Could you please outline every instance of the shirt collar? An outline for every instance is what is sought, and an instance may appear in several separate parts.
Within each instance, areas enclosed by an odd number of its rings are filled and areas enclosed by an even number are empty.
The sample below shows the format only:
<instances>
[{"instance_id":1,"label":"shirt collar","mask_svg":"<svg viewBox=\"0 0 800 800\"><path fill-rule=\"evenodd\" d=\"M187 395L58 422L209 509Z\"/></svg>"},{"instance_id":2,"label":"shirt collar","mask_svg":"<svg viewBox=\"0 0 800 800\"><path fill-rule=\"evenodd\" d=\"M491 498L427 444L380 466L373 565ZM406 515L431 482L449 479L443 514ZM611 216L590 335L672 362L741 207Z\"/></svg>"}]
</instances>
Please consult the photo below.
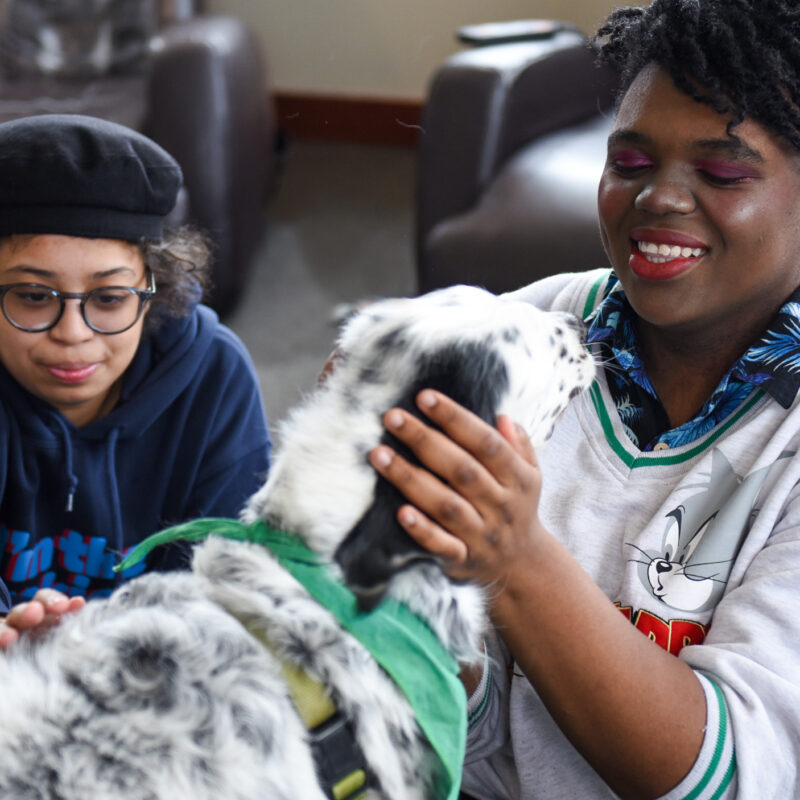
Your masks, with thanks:
<instances>
[{"instance_id":1,"label":"shirt collar","mask_svg":"<svg viewBox=\"0 0 800 800\"><path fill-rule=\"evenodd\" d=\"M762 335L755 341L722 379L726 385L732 379L758 386L770 394L783 408L790 408L800 387L800 287L785 302ZM652 391L642 367L636 339L635 314L616 275L611 274L605 288L604 298L589 318L588 343L606 342L623 368L632 372L632 377Z\"/></svg>"}]
</instances>

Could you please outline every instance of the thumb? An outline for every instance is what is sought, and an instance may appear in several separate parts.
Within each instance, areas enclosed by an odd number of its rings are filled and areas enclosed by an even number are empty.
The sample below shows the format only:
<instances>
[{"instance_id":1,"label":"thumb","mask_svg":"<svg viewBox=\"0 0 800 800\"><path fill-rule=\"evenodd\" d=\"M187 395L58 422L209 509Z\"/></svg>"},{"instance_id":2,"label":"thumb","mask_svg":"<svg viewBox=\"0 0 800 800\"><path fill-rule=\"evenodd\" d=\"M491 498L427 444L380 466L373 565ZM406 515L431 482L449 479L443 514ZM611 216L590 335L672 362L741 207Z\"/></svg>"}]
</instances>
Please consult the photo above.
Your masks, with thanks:
<instances>
[{"instance_id":1,"label":"thumb","mask_svg":"<svg viewBox=\"0 0 800 800\"><path fill-rule=\"evenodd\" d=\"M523 427L505 415L500 415L497 419L497 429L506 440L512 445L513 449L529 463L535 466L538 466L534 450L529 438Z\"/></svg>"}]
</instances>

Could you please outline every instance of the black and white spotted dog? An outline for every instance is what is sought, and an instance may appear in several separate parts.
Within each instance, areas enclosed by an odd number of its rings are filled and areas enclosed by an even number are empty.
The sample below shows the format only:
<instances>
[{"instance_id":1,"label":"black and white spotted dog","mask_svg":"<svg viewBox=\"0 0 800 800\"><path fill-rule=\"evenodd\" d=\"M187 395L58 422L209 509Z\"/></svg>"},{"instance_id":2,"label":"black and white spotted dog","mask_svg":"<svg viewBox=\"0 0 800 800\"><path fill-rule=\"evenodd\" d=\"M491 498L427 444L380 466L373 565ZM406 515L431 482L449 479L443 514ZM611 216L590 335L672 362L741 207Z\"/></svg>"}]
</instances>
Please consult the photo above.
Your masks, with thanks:
<instances>
[{"instance_id":1,"label":"black and white spotted dog","mask_svg":"<svg viewBox=\"0 0 800 800\"><path fill-rule=\"evenodd\" d=\"M16 800L250 800L324 800L306 729L288 695L279 660L298 666L325 685L363 753L371 786L365 797L405 800L435 796L436 775L427 744L405 697L371 655L261 546L212 537L195 549L191 573L147 574L124 585L108 600L94 601L39 640L19 642L0 662L0 797ZM400 497L367 463L367 453L386 437L381 414L396 404L413 411L415 394L423 387L439 388L490 421L503 412L524 426L535 446L543 442L572 395L589 386L595 372L574 319L467 287L455 287L418 298L376 302L347 323L338 342L341 355L334 373L282 424L279 449L267 483L247 504L244 521L260 519L296 534L351 586L366 609L386 596L400 602L428 624L449 653L460 661L474 662L485 619L482 592L475 586L454 583L415 546L394 520Z\"/></svg>"}]
</instances>

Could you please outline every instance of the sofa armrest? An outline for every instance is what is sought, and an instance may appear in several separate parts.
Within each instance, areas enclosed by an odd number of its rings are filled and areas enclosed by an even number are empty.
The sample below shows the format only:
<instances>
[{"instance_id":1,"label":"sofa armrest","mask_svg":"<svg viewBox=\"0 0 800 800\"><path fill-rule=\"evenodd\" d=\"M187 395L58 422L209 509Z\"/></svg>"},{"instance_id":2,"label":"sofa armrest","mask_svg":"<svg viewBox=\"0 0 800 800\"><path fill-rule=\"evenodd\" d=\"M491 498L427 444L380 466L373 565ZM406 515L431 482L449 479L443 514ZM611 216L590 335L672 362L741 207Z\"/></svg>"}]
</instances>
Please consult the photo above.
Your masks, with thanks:
<instances>
[{"instance_id":1,"label":"sofa armrest","mask_svg":"<svg viewBox=\"0 0 800 800\"><path fill-rule=\"evenodd\" d=\"M586 119L612 105L615 79L609 70L599 69L595 63L595 52L585 37L574 30L556 32L551 38L477 48L453 55L436 72L430 86L422 123L417 194L417 242L418 248L432 227L441 220L471 208L485 186L498 169L519 147L540 136Z\"/></svg>"},{"instance_id":2,"label":"sofa armrest","mask_svg":"<svg viewBox=\"0 0 800 800\"><path fill-rule=\"evenodd\" d=\"M181 165L188 194L191 221L210 234L215 252L213 305L220 310L231 304L248 268L247 261L262 232L264 202L273 168L276 129L274 109L268 91L267 76L259 41L244 23L232 16L198 16L165 27L153 40L149 91L150 109L146 132L172 154Z\"/></svg>"}]
</instances>

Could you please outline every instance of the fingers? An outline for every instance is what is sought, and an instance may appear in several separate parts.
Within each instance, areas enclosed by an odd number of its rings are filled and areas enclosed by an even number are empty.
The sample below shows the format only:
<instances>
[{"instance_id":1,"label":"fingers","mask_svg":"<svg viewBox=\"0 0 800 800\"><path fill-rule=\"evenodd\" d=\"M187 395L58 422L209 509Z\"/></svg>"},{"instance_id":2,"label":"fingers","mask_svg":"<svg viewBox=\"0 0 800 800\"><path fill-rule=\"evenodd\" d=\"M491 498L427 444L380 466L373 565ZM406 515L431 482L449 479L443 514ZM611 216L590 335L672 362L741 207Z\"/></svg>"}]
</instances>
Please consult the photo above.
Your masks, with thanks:
<instances>
[{"instance_id":1,"label":"fingers","mask_svg":"<svg viewBox=\"0 0 800 800\"><path fill-rule=\"evenodd\" d=\"M84 608L87 602L85 597L81 596L70 597L68 602L68 606L65 613L73 613Z\"/></svg>"},{"instance_id":2,"label":"fingers","mask_svg":"<svg viewBox=\"0 0 800 800\"><path fill-rule=\"evenodd\" d=\"M507 489L529 491L534 477L530 467L537 467L534 452L525 432L504 415L499 416L497 430L446 396L430 390L423 390L418 399L420 407L443 431L436 430L413 415L399 409L393 409L386 414L384 420L387 429L411 449L423 465L441 477L444 482L472 501L485 504L504 503Z\"/></svg>"},{"instance_id":3,"label":"fingers","mask_svg":"<svg viewBox=\"0 0 800 800\"><path fill-rule=\"evenodd\" d=\"M32 601L16 605L10 610L5 623L10 627L20 631L30 629L42 624L46 616L46 611L43 603L33 599Z\"/></svg>"},{"instance_id":4,"label":"fingers","mask_svg":"<svg viewBox=\"0 0 800 800\"><path fill-rule=\"evenodd\" d=\"M398 520L403 527L416 542L433 555L453 565L463 564L467 562L469 555L466 544L460 539L448 532L411 506L402 506L398 512Z\"/></svg>"},{"instance_id":5,"label":"fingers","mask_svg":"<svg viewBox=\"0 0 800 800\"><path fill-rule=\"evenodd\" d=\"M385 427L418 458L421 466L416 466L387 446L377 447L369 457L378 472L398 489L408 502L398 511L398 521L415 541L442 561L448 573L458 579L473 578L490 584L507 573L518 559L519 547L527 544L538 527L538 502L541 480L533 448L525 432L506 416L499 416L496 429L445 396L431 390L423 390L418 397L418 405L438 428L401 409L394 408L384 416Z\"/></svg>"},{"instance_id":6,"label":"fingers","mask_svg":"<svg viewBox=\"0 0 800 800\"><path fill-rule=\"evenodd\" d=\"M387 447L379 447L370 454L370 460L379 473L396 486L413 505L404 505L398 511L397 518L399 523L419 545L446 564L448 572L456 579L469 576L460 569L469 561L468 546L461 536L475 535L483 526L479 512L472 504L425 469L414 466Z\"/></svg>"},{"instance_id":7,"label":"fingers","mask_svg":"<svg viewBox=\"0 0 800 800\"><path fill-rule=\"evenodd\" d=\"M41 603L34 601L19 604L11 609L4 621L0 625L0 649L5 650L17 642L21 631L34 629L45 621L46 613L44 607Z\"/></svg>"},{"instance_id":8,"label":"fingers","mask_svg":"<svg viewBox=\"0 0 800 800\"><path fill-rule=\"evenodd\" d=\"M10 627L4 622L0 622L0 650L5 650L16 642L19 637L19 633L15 629Z\"/></svg>"},{"instance_id":9,"label":"fingers","mask_svg":"<svg viewBox=\"0 0 800 800\"><path fill-rule=\"evenodd\" d=\"M533 466L538 467L534 449L525 431L519 424L514 422L507 415L499 415L497 421L497 428L500 433L511 445L518 454Z\"/></svg>"},{"instance_id":10,"label":"fingers","mask_svg":"<svg viewBox=\"0 0 800 800\"><path fill-rule=\"evenodd\" d=\"M451 530L478 527L481 523L480 515L470 502L447 486L427 469L418 467L411 464L388 447L381 446L371 452L370 460L376 470L388 480L405 496L408 501L446 529Z\"/></svg>"},{"instance_id":11,"label":"fingers","mask_svg":"<svg viewBox=\"0 0 800 800\"><path fill-rule=\"evenodd\" d=\"M483 421L477 416L445 395L435 391L426 389L419 394L417 400L419 409L454 442L469 453L503 486L516 485L519 479L519 469L518 458L527 438L521 428L515 426L508 418L501 415L498 421L505 420L501 429L497 429Z\"/></svg>"},{"instance_id":12,"label":"fingers","mask_svg":"<svg viewBox=\"0 0 800 800\"><path fill-rule=\"evenodd\" d=\"M21 632L26 631L43 631L57 623L62 616L67 613L72 613L81 609L86 605L85 597L74 597L70 598L60 592L50 589L43 589L38 591L30 601L14 606L0 625L0 649L5 649L17 641Z\"/></svg>"},{"instance_id":13,"label":"fingers","mask_svg":"<svg viewBox=\"0 0 800 800\"><path fill-rule=\"evenodd\" d=\"M384 420L387 430L408 446L426 468L442 478L444 482L463 494L492 494L498 489L496 480L483 464L464 452L464 448L447 435L434 429L413 415L399 409L393 409L385 415ZM405 486L397 485L394 478L402 479L404 484L410 484L415 473L399 469L408 462L397 461L398 467L392 471L390 479L401 489L409 500L415 499L406 494ZM502 445L502 437L496 435L496 445Z\"/></svg>"},{"instance_id":14,"label":"fingers","mask_svg":"<svg viewBox=\"0 0 800 800\"><path fill-rule=\"evenodd\" d=\"M87 602L83 596L68 597L62 593L52 589L42 589L37 592L31 603L41 606L44 611L44 617L32 625L26 625L25 628L36 627L47 627L57 622L59 618L65 614L74 612L83 608Z\"/></svg>"}]
</instances>

